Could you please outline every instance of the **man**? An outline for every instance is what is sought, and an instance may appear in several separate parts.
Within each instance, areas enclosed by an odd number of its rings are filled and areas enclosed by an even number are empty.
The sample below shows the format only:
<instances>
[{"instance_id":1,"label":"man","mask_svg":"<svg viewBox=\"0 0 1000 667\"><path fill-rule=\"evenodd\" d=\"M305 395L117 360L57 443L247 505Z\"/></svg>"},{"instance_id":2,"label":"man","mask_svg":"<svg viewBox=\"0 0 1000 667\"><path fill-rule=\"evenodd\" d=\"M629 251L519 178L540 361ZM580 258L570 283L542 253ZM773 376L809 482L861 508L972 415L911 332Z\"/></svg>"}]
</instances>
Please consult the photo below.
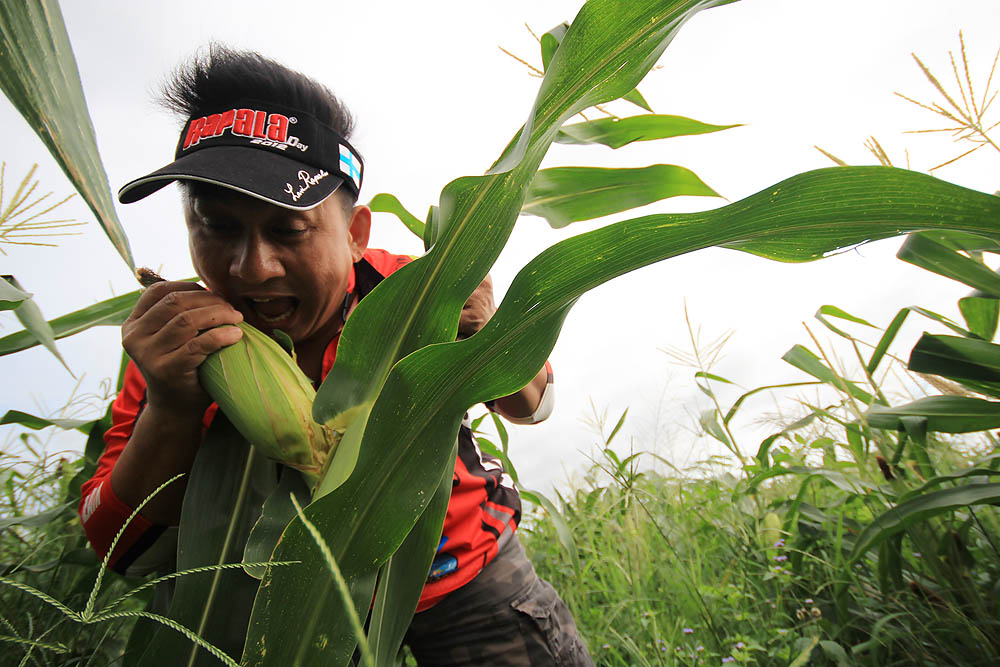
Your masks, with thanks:
<instances>
[{"instance_id":1,"label":"man","mask_svg":"<svg viewBox=\"0 0 1000 667\"><path fill-rule=\"evenodd\" d=\"M197 368L209 354L241 338L239 328L220 326L245 321L266 332L279 328L294 340L299 366L318 383L333 365L341 329L354 306L382 279L411 259L368 248L371 209L356 205L362 178L362 159L347 139L353 126L348 111L325 87L259 55L216 46L179 71L164 92L165 103L186 120L173 163L123 187L118 198L131 204L176 180L180 184L193 266L208 289L186 282L159 282L145 291L122 329L123 345L131 358L122 392L116 399L105 451L94 477L84 485L80 508L82 522L95 549L103 555L133 509L169 478L190 471L204 431L214 415L214 405L198 383ZM537 578L514 533L520 514L520 499L498 462L480 454L467 424L461 429L451 497L440 546L406 640L421 665L591 665L568 610L549 585ZM147 572L169 558L184 493L183 480L155 495L126 529L110 560L118 571ZM493 402L492 409L518 423L544 420L552 406L551 373L547 364L523 390ZM477 332L495 311L488 277L464 307L458 331L462 337Z\"/></svg>"}]
</instances>

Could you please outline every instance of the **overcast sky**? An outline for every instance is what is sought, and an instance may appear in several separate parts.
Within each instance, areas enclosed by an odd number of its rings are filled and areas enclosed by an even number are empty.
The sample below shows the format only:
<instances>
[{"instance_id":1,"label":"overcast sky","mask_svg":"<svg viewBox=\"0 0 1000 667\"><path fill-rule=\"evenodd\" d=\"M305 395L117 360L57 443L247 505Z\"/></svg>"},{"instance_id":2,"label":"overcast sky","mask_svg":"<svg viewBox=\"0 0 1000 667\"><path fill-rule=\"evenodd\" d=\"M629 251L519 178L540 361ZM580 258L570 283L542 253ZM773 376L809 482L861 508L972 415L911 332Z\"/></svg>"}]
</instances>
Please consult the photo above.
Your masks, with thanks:
<instances>
[{"instance_id":1,"label":"overcast sky","mask_svg":"<svg viewBox=\"0 0 1000 667\"><path fill-rule=\"evenodd\" d=\"M389 191L422 216L449 180L486 170L527 116L539 79L497 48L501 46L540 67L539 47L524 24L539 34L576 14L578 1L450 2L298 2L288 12L263 1L134 3L91 0L62 4L112 190L170 160L179 126L153 104L152 93L170 70L210 39L257 50L328 84L359 118L353 142L367 159L363 200ZM909 55L914 52L944 79L962 29L976 82L982 86L997 48L1000 8L998 0L855 0L833 3L812 0L744 0L698 14L680 33L640 89L655 111L718 124L745 123L727 132L630 146L616 151L601 147L555 146L544 165L642 166L659 163L686 165L728 200L740 199L801 171L832 165L812 146L819 145L854 165L874 162L863 141L874 134L898 165L925 170L962 151L944 136L903 134L907 130L941 127L938 119L894 96L893 90L928 101L934 92ZM809 341L803 322L820 332L811 316L822 304L834 304L883 326L901 306L920 304L957 318L954 300L968 289L893 259L899 241L885 241L818 263L788 266L727 250L702 251L632 273L586 295L572 311L552 356L558 389L556 414L545 424L513 429L512 453L523 483L544 489L583 469L597 437L585 422L595 406L613 422L627 406L631 417L616 446L654 451L683 466L717 451L695 435L692 413L704 406L692 382L693 371L673 364L661 348L689 346L683 308L706 340L734 332L717 372L747 387L805 378L778 359L792 345ZM82 235L63 239L58 249L1 246L0 273L14 273L50 318L136 287L133 280L94 222ZM152 266L173 279L192 275L177 194L172 188L119 210L138 264ZM50 355L38 350L0 359L0 407L50 413L68 399L74 382ZM72 188L10 104L0 100L6 189L36 161L42 190L65 196ZM101 380L117 372L119 332L105 327L59 344L85 395L99 392ZM548 244L610 221L584 223L554 232L539 218L523 217L493 272L499 298L519 268ZM998 156L982 152L936 175L989 193L999 188ZM372 246L419 254L423 246L391 216L376 217ZM725 201L677 197L628 214L701 210ZM87 221L89 210L75 199L63 213ZM757 428L747 422L745 448L755 451ZM639 108L618 102L610 108L621 116L640 112ZM774 407L764 400L748 407L748 418ZM3 315L0 334L19 328L10 315ZM924 323L914 322L906 340L914 341Z\"/></svg>"}]
</instances>

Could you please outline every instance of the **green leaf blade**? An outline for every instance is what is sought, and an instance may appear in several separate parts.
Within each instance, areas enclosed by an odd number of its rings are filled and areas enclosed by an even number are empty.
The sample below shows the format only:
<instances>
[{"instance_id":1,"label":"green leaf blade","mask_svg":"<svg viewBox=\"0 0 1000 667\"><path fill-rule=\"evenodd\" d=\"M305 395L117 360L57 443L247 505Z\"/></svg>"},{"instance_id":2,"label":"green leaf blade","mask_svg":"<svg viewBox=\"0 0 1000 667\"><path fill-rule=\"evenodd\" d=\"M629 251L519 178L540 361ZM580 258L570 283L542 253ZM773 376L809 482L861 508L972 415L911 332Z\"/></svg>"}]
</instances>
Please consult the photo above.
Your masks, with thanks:
<instances>
[{"instance_id":1,"label":"green leaf blade","mask_svg":"<svg viewBox=\"0 0 1000 667\"><path fill-rule=\"evenodd\" d=\"M601 217L677 196L720 196L689 169L672 165L653 165L641 168L560 167L537 171L520 212L545 218L552 227L560 228L575 222Z\"/></svg>"},{"instance_id":2,"label":"green leaf blade","mask_svg":"<svg viewBox=\"0 0 1000 667\"><path fill-rule=\"evenodd\" d=\"M25 300L30 299L32 295L26 292L12 284L8 280L0 279L0 310L13 310L19 307Z\"/></svg>"},{"instance_id":3,"label":"green leaf blade","mask_svg":"<svg viewBox=\"0 0 1000 667\"><path fill-rule=\"evenodd\" d=\"M971 296L960 299L958 303L960 311L970 332L982 339L988 341L992 341L996 334L1000 312L1000 299Z\"/></svg>"},{"instance_id":4,"label":"green leaf blade","mask_svg":"<svg viewBox=\"0 0 1000 667\"><path fill-rule=\"evenodd\" d=\"M48 322L55 340L76 334L95 326L120 326L132 311L141 293L141 289L106 300L56 318ZM38 339L29 331L20 331L0 338L0 357L27 349L39 344Z\"/></svg>"},{"instance_id":5,"label":"green leaf blade","mask_svg":"<svg viewBox=\"0 0 1000 667\"><path fill-rule=\"evenodd\" d=\"M911 234L897 253L898 258L927 270L964 283L995 297L1000 297L1000 276L984 264L961 254L951 247L933 240L930 236L923 234Z\"/></svg>"},{"instance_id":6,"label":"green leaf blade","mask_svg":"<svg viewBox=\"0 0 1000 667\"><path fill-rule=\"evenodd\" d=\"M373 212L381 212L393 214L415 235L419 238L423 238L425 233L425 224L407 210L395 196L387 193L378 193L370 201L368 205Z\"/></svg>"},{"instance_id":7,"label":"green leaf blade","mask_svg":"<svg viewBox=\"0 0 1000 667\"><path fill-rule=\"evenodd\" d=\"M1000 403L962 396L934 396L920 399L901 406L873 406L866 415L866 420L871 427L889 430L904 430L905 426L902 420L909 417L923 417L927 419L927 430L932 432L963 433L979 431L1000 427Z\"/></svg>"},{"instance_id":8,"label":"green leaf blade","mask_svg":"<svg viewBox=\"0 0 1000 667\"><path fill-rule=\"evenodd\" d=\"M393 363L421 346L454 339L462 305L488 272L510 234L530 181L562 122L582 109L617 98L631 90L653 65L682 23L693 13L725 2L684 0L661 3L649 1L621 3L610 0L592 0L582 8L552 57L526 124L485 177L461 177L444 187L435 219L441 230L427 254L392 274L360 304L344 328L336 363L318 391L313 418L341 430L355 417L360 406L373 400ZM387 333L382 315L399 324ZM445 274L450 278L446 286L438 279Z\"/></svg>"},{"instance_id":9,"label":"green leaf blade","mask_svg":"<svg viewBox=\"0 0 1000 667\"><path fill-rule=\"evenodd\" d=\"M681 116L669 115L646 114L622 118L602 118L575 124L563 126L555 138L555 142L567 144L585 144L598 143L616 149L637 141L646 141L716 132L741 126L737 124L725 125L714 125Z\"/></svg>"},{"instance_id":10,"label":"green leaf blade","mask_svg":"<svg viewBox=\"0 0 1000 667\"><path fill-rule=\"evenodd\" d=\"M995 504L1000 502L1000 483L987 483L985 484L971 484L930 492L896 506L878 517L866 527L857 540L849 561L851 565L861 559L866 552L914 524L960 508L980 504Z\"/></svg>"},{"instance_id":11,"label":"green leaf blade","mask_svg":"<svg viewBox=\"0 0 1000 667\"><path fill-rule=\"evenodd\" d=\"M26 331L55 356L71 375L74 375L56 346L53 329L44 317L40 308L32 297L27 297L19 306L14 309L14 313L19 322L24 326ZM23 290L23 288L13 276L8 275L2 277L17 289Z\"/></svg>"}]
</instances>

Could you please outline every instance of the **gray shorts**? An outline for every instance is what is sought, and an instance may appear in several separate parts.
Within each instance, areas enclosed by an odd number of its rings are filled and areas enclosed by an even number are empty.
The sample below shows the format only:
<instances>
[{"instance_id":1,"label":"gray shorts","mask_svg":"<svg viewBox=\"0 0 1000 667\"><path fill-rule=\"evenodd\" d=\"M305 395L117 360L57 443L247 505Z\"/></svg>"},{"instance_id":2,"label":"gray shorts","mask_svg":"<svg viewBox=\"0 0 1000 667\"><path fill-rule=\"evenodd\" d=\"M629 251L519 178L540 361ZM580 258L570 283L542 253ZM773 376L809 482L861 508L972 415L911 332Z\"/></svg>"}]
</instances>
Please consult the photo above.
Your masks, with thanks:
<instances>
[{"instance_id":1,"label":"gray shorts","mask_svg":"<svg viewBox=\"0 0 1000 667\"><path fill-rule=\"evenodd\" d=\"M579 636L571 613L551 585L537 576L515 534L477 577L431 608L414 616L405 640L421 667L535 667L539 666L592 667L593 663L583 642Z\"/></svg>"}]
</instances>

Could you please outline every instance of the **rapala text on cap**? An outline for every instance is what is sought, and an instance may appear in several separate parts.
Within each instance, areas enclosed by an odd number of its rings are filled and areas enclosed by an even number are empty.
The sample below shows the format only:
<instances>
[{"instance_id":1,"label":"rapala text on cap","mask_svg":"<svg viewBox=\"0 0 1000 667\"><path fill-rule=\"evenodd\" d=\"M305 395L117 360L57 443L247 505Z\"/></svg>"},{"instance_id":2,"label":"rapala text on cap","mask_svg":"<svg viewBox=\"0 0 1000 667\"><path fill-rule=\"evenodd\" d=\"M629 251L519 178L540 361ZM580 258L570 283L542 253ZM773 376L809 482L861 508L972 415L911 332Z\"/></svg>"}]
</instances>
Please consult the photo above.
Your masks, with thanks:
<instances>
[{"instance_id":1,"label":"rapala text on cap","mask_svg":"<svg viewBox=\"0 0 1000 667\"><path fill-rule=\"evenodd\" d=\"M230 129L231 135L251 138L251 143L284 150L290 145L304 152L308 149L307 145L300 143L297 137L288 135L288 126L296 122L295 117L291 118L283 114L245 108L241 108L191 119L183 143L182 150L186 150L195 146L203 139L222 136L226 129Z\"/></svg>"}]
</instances>

